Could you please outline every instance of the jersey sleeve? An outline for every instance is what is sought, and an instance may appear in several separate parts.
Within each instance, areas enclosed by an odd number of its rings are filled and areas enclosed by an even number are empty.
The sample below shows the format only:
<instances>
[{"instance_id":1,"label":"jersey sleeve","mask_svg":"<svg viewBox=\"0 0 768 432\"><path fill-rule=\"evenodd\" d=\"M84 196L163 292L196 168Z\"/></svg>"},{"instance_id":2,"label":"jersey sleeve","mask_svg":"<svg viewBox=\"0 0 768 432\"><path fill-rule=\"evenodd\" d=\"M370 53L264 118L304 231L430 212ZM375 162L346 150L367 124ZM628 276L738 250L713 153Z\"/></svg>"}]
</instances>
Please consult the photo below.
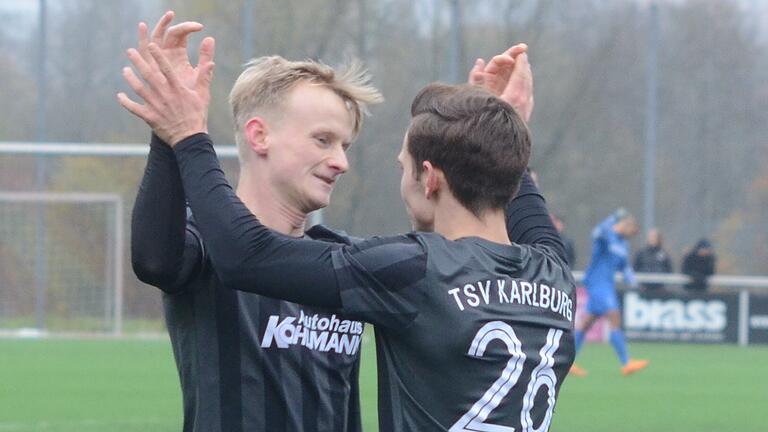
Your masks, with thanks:
<instances>
[{"instance_id":1,"label":"jersey sleeve","mask_svg":"<svg viewBox=\"0 0 768 432\"><path fill-rule=\"evenodd\" d=\"M131 223L131 260L133 269L138 278L145 283L155 286L168 293L177 293L184 290L188 281L201 269L203 258L202 244L199 236L193 226L187 222L184 192L177 163L172 149L153 134L146 167L133 209Z\"/></svg>"},{"instance_id":2,"label":"jersey sleeve","mask_svg":"<svg viewBox=\"0 0 768 432\"><path fill-rule=\"evenodd\" d=\"M238 198L226 180L217 160L213 146L207 134L198 134L184 140L175 147L176 154L185 191L200 231L205 239L206 249L217 275L224 286L302 304L342 309L376 324L400 325L413 311L402 296L413 280L419 280L424 277L426 258L423 245L412 235L376 238L347 245L287 236L273 231L263 225Z\"/></svg>"},{"instance_id":3,"label":"jersey sleeve","mask_svg":"<svg viewBox=\"0 0 768 432\"><path fill-rule=\"evenodd\" d=\"M416 234L410 234L402 236L374 238L333 252L333 264L338 278L342 308L345 313L358 317L377 326L395 330L406 327L416 318L426 285L427 251L426 247L418 238Z\"/></svg>"},{"instance_id":4,"label":"jersey sleeve","mask_svg":"<svg viewBox=\"0 0 768 432\"><path fill-rule=\"evenodd\" d=\"M515 243L549 247L563 262L568 263L565 247L562 238L553 225L544 199L527 169L522 178L520 188L515 196L506 207L505 211L507 231L510 240Z\"/></svg>"}]
</instances>

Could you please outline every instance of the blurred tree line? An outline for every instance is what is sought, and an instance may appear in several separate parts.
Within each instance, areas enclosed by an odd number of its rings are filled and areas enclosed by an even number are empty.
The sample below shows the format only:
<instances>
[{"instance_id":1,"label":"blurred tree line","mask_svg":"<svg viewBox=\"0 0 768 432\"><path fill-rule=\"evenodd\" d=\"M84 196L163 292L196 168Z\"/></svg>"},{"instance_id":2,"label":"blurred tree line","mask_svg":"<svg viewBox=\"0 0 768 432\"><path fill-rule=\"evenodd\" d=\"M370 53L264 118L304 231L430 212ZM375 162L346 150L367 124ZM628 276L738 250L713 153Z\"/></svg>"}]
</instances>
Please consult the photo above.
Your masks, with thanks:
<instances>
[{"instance_id":1,"label":"blurred tree line","mask_svg":"<svg viewBox=\"0 0 768 432\"><path fill-rule=\"evenodd\" d=\"M451 21L448 0L263 0L215 2L208 0L49 0L47 55L47 138L52 141L124 143L148 141L147 127L118 107L115 92L126 89L119 70L128 63L123 52L136 43L136 25L141 19L151 26L165 9L175 9L178 20L197 20L207 25L203 33L217 38L216 70L209 129L217 144L233 143L227 95L250 51L253 56L279 54L292 59L313 58L334 65L354 56L365 61L387 101L373 109L359 140L350 150L352 169L339 184L331 205L325 212L326 224L359 235L386 234L409 229L399 196L399 174L395 161L407 123L411 98L427 82L448 79ZM528 42L534 71L536 106L531 124L535 148L532 162L552 210L567 222L567 234L577 242L579 269L588 262L591 227L620 205L642 217L643 168L648 14L647 1L463 0L459 2L462 36L458 53L465 74L477 56L487 58L519 41ZM764 274L768 259L768 173L765 150L768 133L768 87L766 29L750 3L728 0L683 0L659 4L659 80L656 221L678 266L685 249L703 235L712 238L721 260L720 273ZM0 26L0 47L7 54L0 59L0 99L0 140L33 141L35 136L37 28L35 18L28 25ZM50 190L109 191L122 193L130 209L143 166L139 158L69 158L51 158L47 172ZM0 189L25 190L34 189L34 157L0 156ZM136 313L149 308L130 275L126 307ZM56 214L49 222L65 226L78 222ZM227 161L226 166L232 182L236 182L237 162ZM14 12L6 9L0 19L15 20ZM190 45L196 47L202 36L197 34Z\"/></svg>"}]
</instances>

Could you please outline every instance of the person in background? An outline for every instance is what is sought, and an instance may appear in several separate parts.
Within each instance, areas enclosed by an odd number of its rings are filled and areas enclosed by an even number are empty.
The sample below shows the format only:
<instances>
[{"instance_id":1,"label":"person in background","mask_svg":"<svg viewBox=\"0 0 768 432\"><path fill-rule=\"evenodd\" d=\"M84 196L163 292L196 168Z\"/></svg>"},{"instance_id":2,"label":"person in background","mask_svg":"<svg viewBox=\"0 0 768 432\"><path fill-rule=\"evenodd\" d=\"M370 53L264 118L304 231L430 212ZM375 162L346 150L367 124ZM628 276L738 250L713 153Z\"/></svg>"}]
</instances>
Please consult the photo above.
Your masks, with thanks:
<instances>
[{"instance_id":1,"label":"person in background","mask_svg":"<svg viewBox=\"0 0 768 432\"><path fill-rule=\"evenodd\" d=\"M638 272L655 273L673 273L673 265L670 257L663 247L663 239L661 234L657 228L651 228L647 234L646 246L635 255L634 264L634 270ZM663 283L648 283L641 284L642 288L649 290L657 290L665 288Z\"/></svg>"},{"instance_id":2,"label":"person in background","mask_svg":"<svg viewBox=\"0 0 768 432\"><path fill-rule=\"evenodd\" d=\"M610 327L609 339L621 363L621 373L627 376L644 368L648 365L648 360L634 360L629 357L624 334L621 328L621 318L617 293L615 287L614 276L617 271L624 272L624 283L634 288L638 285L629 260L629 239L638 233L639 227L634 217L621 207L595 227L592 234L593 248L590 262L585 272L584 283L588 293L587 313L583 322L577 328L575 339L577 353L583 344L586 333L596 321L603 316L607 317ZM588 372L574 364L569 372L578 376L585 376Z\"/></svg>"},{"instance_id":3,"label":"person in background","mask_svg":"<svg viewBox=\"0 0 768 432\"><path fill-rule=\"evenodd\" d=\"M689 253L685 255L682 266L682 273L688 275L691 279L685 286L686 290L703 292L707 290L708 286L708 278L715 273L716 258L711 244L708 239L702 237L696 244Z\"/></svg>"},{"instance_id":4,"label":"person in background","mask_svg":"<svg viewBox=\"0 0 768 432\"><path fill-rule=\"evenodd\" d=\"M553 213L549 215L554 226L560 235L565 248L566 257L569 265L572 270L576 264L576 258L575 245L573 240L568 236L564 233L565 229L565 224L562 218L557 215Z\"/></svg>"}]
</instances>

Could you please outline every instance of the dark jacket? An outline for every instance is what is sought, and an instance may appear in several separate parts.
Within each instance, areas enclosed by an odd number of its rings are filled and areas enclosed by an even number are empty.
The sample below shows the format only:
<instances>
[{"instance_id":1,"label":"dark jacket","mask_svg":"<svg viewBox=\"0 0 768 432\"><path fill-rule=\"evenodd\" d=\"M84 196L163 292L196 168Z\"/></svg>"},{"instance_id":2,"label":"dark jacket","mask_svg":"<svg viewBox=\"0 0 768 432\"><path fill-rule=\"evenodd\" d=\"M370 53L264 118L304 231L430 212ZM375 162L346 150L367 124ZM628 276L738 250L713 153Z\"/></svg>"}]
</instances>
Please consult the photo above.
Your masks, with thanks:
<instances>
[{"instance_id":1,"label":"dark jacket","mask_svg":"<svg viewBox=\"0 0 768 432\"><path fill-rule=\"evenodd\" d=\"M636 254L634 262L634 269L636 272L657 273L672 273L673 267L669 254L660 246L646 246ZM660 283L643 283L641 287L648 289L659 289L665 286Z\"/></svg>"},{"instance_id":2,"label":"dark jacket","mask_svg":"<svg viewBox=\"0 0 768 432\"><path fill-rule=\"evenodd\" d=\"M716 255L712 252L708 255L701 255L699 252L704 249L709 249L711 252L711 244L705 239L701 239L696 245L684 258L682 266L682 272L691 277L691 281L685 285L685 289L703 291L707 289L707 278L715 273Z\"/></svg>"}]
</instances>

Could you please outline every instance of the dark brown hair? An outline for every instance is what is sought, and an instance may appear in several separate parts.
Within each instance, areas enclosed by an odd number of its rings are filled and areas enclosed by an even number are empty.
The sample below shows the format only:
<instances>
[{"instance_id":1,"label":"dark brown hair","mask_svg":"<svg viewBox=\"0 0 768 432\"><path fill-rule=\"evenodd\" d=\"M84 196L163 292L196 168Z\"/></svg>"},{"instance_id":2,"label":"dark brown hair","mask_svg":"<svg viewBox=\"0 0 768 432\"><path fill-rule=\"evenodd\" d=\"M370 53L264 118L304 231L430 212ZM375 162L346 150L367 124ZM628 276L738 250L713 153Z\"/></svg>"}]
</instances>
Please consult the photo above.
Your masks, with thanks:
<instances>
[{"instance_id":1,"label":"dark brown hair","mask_svg":"<svg viewBox=\"0 0 768 432\"><path fill-rule=\"evenodd\" d=\"M418 93L411 106L412 119L407 138L407 148L413 158L417 178L421 175L423 162L428 161L444 172L449 187L459 202L477 216L490 209L504 208L516 192L530 156L530 137L527 127L512 106L479 87L467 85L430 84Z\"/></svg>"}]
</instances>

